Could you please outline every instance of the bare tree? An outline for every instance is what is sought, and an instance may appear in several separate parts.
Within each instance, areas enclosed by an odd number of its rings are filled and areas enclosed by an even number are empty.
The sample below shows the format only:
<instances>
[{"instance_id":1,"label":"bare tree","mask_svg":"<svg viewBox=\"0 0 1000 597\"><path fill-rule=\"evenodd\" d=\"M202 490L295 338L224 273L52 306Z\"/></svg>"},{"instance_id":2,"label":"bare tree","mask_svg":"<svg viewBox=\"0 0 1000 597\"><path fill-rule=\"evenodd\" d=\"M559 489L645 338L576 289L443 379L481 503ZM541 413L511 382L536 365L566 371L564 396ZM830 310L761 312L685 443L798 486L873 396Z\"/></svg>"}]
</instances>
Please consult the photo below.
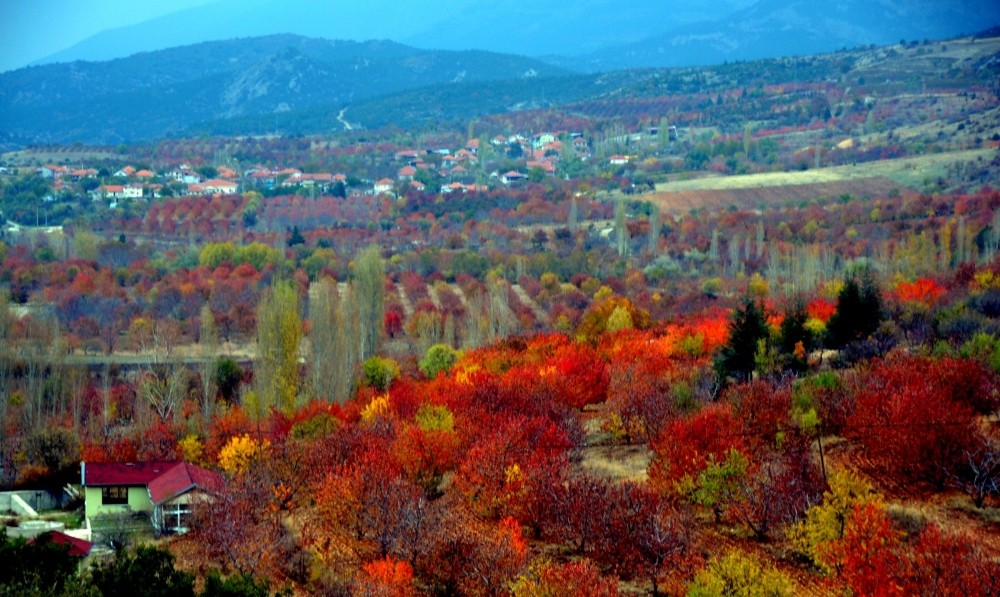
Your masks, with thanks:
<instances>
[{"instance_id":1,"label":"bare tree","mask_svg":"<svg viewBox=\"0 0 1000 597\"><path fill-rule=\"evenodd\" d=\"M976 448L971 450L965 450L963 466L957 471L946 471L950 484L965 493L970 497L977 508L982 508L988 496L1000 494L1000 449L995 443L986 441Z\"/></svg>"}]
</instances>

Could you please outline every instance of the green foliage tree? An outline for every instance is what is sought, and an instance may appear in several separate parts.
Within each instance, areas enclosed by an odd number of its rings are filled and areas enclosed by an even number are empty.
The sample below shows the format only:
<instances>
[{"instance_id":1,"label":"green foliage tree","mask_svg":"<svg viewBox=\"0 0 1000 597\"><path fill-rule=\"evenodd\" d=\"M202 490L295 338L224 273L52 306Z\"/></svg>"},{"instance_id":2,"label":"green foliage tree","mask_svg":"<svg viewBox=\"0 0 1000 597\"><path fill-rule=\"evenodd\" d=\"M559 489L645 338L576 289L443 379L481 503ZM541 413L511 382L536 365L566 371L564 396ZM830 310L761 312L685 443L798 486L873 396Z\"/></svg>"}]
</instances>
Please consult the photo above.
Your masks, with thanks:
<instances>
[{"instance_id":1,"label":"green foliage tree","mask_svg":"<svg viewBox=\"0 0 1000 597\"><path fill-rule=\"evenodd\" d=\"M273 597L279 597L291 595L290 591L282 591L271 594L269 582L265 579L258 582L252 575L232 575L223 579L217 571L211 571L206 576L204 588L199 597Z\"/></svg>"},{"instance_id":2,"label":"green foliage tree","mask_svg":"<svg viewBox=\"0 0 1000 597\"><path fill-rule=\"evenodd\" d=\"M0 560L3 564L0 568L0 596L45 595L63 596L73 594L85 595L89 593L69 589L73 586L77 565L76 558L69 555L69 545L53 543L50 533L37 537L31 544L22 538L8 538L4 532L0 537Z\"/></svg>"},{"instance_id":3,"label":"green foliage tree","mask_svg":"<svg viewBox=\"0 0 1000 597\"><path fill-rule=\"evenodd\" d=\"M399 377L400 371L398 363L393 359L385 357L373 356L366 360L362 365L362 370L366 383L377 390L383 392L387 391L393 380Z\"/></svg>"},{"instance_id":4,"label":"green foliage tree","mask_svg":"<svg viewBox=\"0 0 1000 597\"><path fill-rule=\"evenodd\" d=\"M608 318L606 326L606 331L612 333L624 330L633 329L634 325L629 311L625 307L618 305L611 313Z\"/></svg>"},{"instance_id":5,"label":"green foliage tree","mask_svg":"<svg viewBox=\"0 0 1000 597\"><path fill-rule=\"evenodd\" d=\"M239 364L233 359L228 357L224 357L217 360L215 368L215 385L218 390L218 394L225 400L231 403L235 401L238 396L243 377L243 371Z\"/></svg>"},{"instance_id":6,"label":"green foliage tree","mask_svg":"<svg viewBox=\"0 0 1000 597\"><path fill-rule=\"evenodd\" d=\"M739 381L745 381L751 379L756 363L755 358L759 348L760 341L768 339L769 333L762 305L747 295L743 300L742 306L738 307L729 326L729 338L715 362L715 367L720 379L724 380L730 376Z\"/></svg>"},{"instance_id":7,"label":"green foliage tree","mask_svg":"<svg viewBox=\"0 0 1000 597\"><path fill-rule=\"evenodd\" d=\"M194 597L194 579L192 575L178 571L174 568L174 557L170 552L153 547L139 546L134 552L125 550L119 551L114 560L94 568L91 574L92 582L105 597Z\"/></svg>"},{"instance_id":8,"label":"green foliage tree","mask_svg":"<svg viewBox=\"0 0 1000 597\"><path fill-rule=\"evenodd\" d=\"M717 522L721 520L722 515L728 504L735 499L741 483L747 472L748 461L738 450L730 449L723 460L716 462L714 457L710 457L710 461L706 469L699 474L696 487L691 496L691 501L711 510Z\"/></svg>"},{"instance_id":9,"label":"green foliage tree","mask_svg":"<svg viewBox=\"0 0 1000 597\"><path fill-rule=\"evenodd\" d=\"M420 370L424 375L430 379L434 379L439 373L447 373L459 358L460 353L452 347L446 344L437 344L430 347L425 356L419 363Z\"/></svg>"}]
</instances>

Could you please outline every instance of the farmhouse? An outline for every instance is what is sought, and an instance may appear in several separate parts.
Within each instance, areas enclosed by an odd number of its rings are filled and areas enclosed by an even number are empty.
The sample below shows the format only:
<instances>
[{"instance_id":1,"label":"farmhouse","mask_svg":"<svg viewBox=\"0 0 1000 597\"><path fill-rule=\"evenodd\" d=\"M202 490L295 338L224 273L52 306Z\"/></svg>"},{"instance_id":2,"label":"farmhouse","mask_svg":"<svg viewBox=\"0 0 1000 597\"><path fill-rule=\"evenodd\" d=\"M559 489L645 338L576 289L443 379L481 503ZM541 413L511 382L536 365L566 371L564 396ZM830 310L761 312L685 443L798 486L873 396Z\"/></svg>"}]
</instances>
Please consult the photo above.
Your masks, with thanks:
<instances>
[{"instance_id":1,"label":"farmhouse","mask_svg":"<svg viewBox=\"0 0 1000 597\"><path fill-rule=\"evenodd\" d=\"M81 462L81 481L85 494L85 514L87 519L123 513L140 513L148 515L155 529L161 532L186 532L194 503L208 498L211 493L221 488L223 479L217 474L185 462L157 462L91 463Z\"/></svg>"}]
</instances>

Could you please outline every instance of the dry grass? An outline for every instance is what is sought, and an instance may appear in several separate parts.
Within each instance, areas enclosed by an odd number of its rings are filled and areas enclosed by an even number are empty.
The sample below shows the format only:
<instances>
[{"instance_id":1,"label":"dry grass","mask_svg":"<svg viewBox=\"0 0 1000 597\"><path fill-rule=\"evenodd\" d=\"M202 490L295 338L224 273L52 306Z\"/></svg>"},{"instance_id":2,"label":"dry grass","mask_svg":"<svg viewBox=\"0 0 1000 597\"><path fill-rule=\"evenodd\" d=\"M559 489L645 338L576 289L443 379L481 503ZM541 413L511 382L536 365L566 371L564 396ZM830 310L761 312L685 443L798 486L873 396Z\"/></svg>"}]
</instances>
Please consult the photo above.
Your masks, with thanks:
<instances>
[{"instance_id":1,"label":"dry grass","mask_svg":"<svg viewBox=\"0 0 1000 597\"><path fill-rule=\"evenodd\" d=\"M906 186L916 186L926 178L942 175L947 166L959 162L975 161L980 158L991 158L996 152L991 149L978 149L888 160L884 160L850 165L791 172L779 172L734 176L711 177L669 182L657 185L657 193L687 191L754 189L789 186L824 184L884 177Z\"/></svg>"},{"instance_id":2,"label":"dry grass","mask_svg":"<svg viewBox=\"0 0 1000 597\"><path fill-rule=\"evenodd\" d=\"M648 479L647 470L651 456L649 450L644 446L589 446L582 450L582 460L580 464L582 471L593 476L608 479L612 481L644 481Z\"/></svg>"},{"instance_id":3,"label":"dry grass","mask_svg":"<svg viewBox=\"0 0 1000 597\"><path fill-rule=\"evenodd\" d=\"M707 190L694 190L658 193L643 196L644 200L656 203L664 214L684 214L695 209L724 209L732 205L745 209L755 209L761 206L779 206L814 201L821 198L835 198L844 195L849 195L860 198L888 195L894 191L900 191L902 186L886 177L807 184L791 184L766 187Z\"/></svg>"}]
</instances>

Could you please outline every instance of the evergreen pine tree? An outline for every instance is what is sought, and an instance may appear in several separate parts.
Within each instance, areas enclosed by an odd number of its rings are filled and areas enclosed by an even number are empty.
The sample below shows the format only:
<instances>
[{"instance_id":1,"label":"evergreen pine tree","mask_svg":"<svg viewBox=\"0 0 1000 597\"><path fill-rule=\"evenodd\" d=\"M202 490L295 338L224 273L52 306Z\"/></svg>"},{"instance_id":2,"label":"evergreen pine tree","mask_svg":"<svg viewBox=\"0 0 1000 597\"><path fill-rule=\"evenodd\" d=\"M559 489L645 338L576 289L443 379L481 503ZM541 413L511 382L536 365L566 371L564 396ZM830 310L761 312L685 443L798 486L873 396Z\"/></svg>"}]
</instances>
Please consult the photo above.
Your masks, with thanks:
<instances>
[{"instance_id":1,"label":"evergreen pine tree","mask_svg":"<svg viewBox=\"0 0 1000 597\"><path fill-rule=\"evenodd\" d=\"M755 366L755 358L761 340L767 341L769 333L762 306L747 295L735 313L729 327L729 338L716 362L716 370L721 380L732 377L739 381L747 381L751 379Z\"/></svg>"},{"instance_id":2,"label":"evergreen pine tree","mask_svg":"<svg viewBox=\"0 0 1000 597\"><path fill-rule=\"evenodd\" d=\"M837 307L827 326L827 345L839 349L852 342L865 339L877 330L883 318L881 295L874 277L867 269L860 275L860 281L855 277L848 278L838 296Z\"/></svg>"},{"instance_id":3,"label":"evergreen pine tree","mask_svg":"<svg viewBox=\"0 0 1000 597\"><path fill-rule=\"evenodd\" d=\"M780 341L779 348L787 363L789 368L800 371L805 369L806 361L798 352L797 348L800 343L803 350L806 354L813 346L813 340L812 335L805 325L808 319L808 314L802 298L797 298L786 310L780 329Z\"/></svg>"}]
</instances>

